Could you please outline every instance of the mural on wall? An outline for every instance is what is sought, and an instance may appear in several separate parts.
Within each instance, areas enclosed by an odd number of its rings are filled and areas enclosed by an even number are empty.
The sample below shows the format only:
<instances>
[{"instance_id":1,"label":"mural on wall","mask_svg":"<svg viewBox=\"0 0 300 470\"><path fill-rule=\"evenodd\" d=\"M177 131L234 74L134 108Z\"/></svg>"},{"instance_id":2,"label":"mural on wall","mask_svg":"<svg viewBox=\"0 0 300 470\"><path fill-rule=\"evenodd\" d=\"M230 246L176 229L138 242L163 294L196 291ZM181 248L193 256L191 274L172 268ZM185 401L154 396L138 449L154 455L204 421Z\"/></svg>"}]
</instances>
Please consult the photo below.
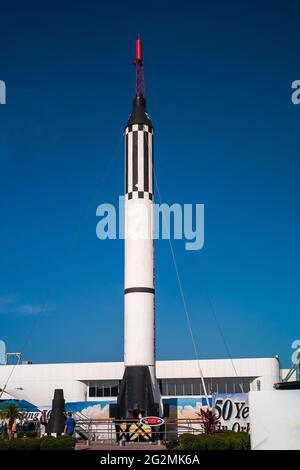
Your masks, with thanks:
<instances>
[{"instance_id":1,"label":"mural on wall","mask_svg":"<svg viewBox=\"0 0 300 470\"><path fill-rule=\"evenodd\" d=\"M244 393L238 394L216 394L209 398L209 406L215 408L219 421L219 425L220 429L226 429L236 431L244 431L249 432L250 427L249 420L249 415L248 394ZM163 399L163 403L169 405L170 417L178 421L178 431L181 424L184 432L188 432L186 426L188 425L189 429L201 430L200 424L194 421L199 418L199 413L202 407L207 407L206 397L202 396L197 397L180 397ZM74 413L74 417L79 420L89 419L92 420L109 420L109 405L117 402L115 399L107 401L95 401L67 402L65 405L66 412L70 412ZM51 405L40 406L38 409L32 405L33 409L27 408L26 419L30 421L38 421L42 410L46 410L49 417L51 410ZM100 423L94 425L98 438L101 438L99 431L102 425Z\"/></svg>"},{"instance_id":2,"label":"mural on wall","mask_svg":"<svg viewBox=\"0 0 300 470\"><path fill-rule=\"evenodd\" d=\"M173 408L175 412L177 419L194 419L199 418L198 414L201 408L207 406L206 399L203 395L195 398L189 397L183 397L177 398L163 399L163 403L169 404L171 408ZM210 407L212 404L212 398L208 398Z\"/></svg>"},{"instance_id":3,"label":"mural on wall","mask_svg":"<svg viewBox=\"0 0 300 470\"><path fill-rule=\"evenodd\" d=\"M100 401L78 402L70 402L65 404L66 411L69 411L75 413L83 418L96 419L109 419L109 405L117 402L115 400L111 400L109 401L104 401L98 402Z\"/></svg>"},{"instance_id":4,"label":"mural on wall","mask_svg":"<svg viewBox=\"0 0 300 470\"><path fill-rule=\"evenodd\" d=\"M206 398L201 396L194 398L175 398L163 399L163 403L169 404L172 411L172 417L176 413L176 418L181 419L193 419L198 418L197 412L204 406L206 406ZM66 403L66 411L71 411L92 419L109 419L109 405L112 403L116 403L116 401L110 400L111 401L80 402ZM209 405L212 406L212 398L209 398Z\"/></svg>"}]
</instances>

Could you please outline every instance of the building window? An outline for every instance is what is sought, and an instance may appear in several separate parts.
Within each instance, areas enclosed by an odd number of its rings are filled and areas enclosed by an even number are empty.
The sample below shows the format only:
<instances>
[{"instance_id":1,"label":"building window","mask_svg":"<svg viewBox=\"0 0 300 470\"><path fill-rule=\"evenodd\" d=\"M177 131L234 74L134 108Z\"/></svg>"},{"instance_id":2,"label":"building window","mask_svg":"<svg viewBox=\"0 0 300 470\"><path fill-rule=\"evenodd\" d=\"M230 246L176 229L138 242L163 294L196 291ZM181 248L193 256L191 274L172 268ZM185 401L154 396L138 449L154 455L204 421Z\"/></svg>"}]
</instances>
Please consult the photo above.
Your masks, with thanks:
<instances>
[{"instance_id":1,"label":"building window","mask_svg":"<svg viewBox=\"0 0 300 470\"><path fill-rule=\"evenodd\" d=\"M160 389L163 396L195 396L204 395L204 391L201 379L199 378L184 378L180 379L160 379L159 382ZM242 391L246 393L250 391L250 383L257 377L244 377L240 378L236 377L216 377L210 378L208 377L204 379L207 391L209 394L220 393L241 393ZM99 397L99 398L112 397L116 398L118 396L120 381L116 380L103 380L99 381L90 381L88 389L88 398L92 398Z\"/></svg>"},{"instance_id":2,"label":"building window","mask_svg":"<svg viewBox=\"0 0 300 470\"><path fill-rule=\"evenodd\" d=\"M208 378L210 377L204 379L206 389L208 394L212 394L217 393L221 394L230 393L241 393L242 391L245 393L249 392L250 388L250 384L256 377L244 377L240 378L236 377L218 377ZM205 391L204 391L201 379L192 378L190 379L160 379L160 388L163 396L191 396L204 395Z\"/></svg>"},{"instance_id":3,"label":"building window","mask_svg":"<svg viewBox=\"0 0 300 470\"><path fill-rule=\"evenodd\" d=\"M119 381L117 380L104 380L100 381L89 381L88 397L116 397L118 396L119 388Z\"/></svg>"},{"instance_id":4,"label":"building window","mask_svg":"<svg viewBox=\"0 0 300 470\"><path fill-rule=\"evenodd\" d=\"M192 382L187 379L183 379L183 395L185 396L189 396L193 394L192 389Z\"/></svg>"},{"instance_id":5,"label":"building window","mask_svg":"<svg viewBox=\"0 0 300 470\"><path fill-rule=\"evenodd\" d=\"M176 395L175 380L173 379L169 379L167 382L167 394L169 395L173 395L177 396Z\"/></svg>"},{"instance_id":6,"label":"building window","mask_svg":"<svg viewBox=\"0 0 300 470\"><path fill-rule=\"evenodd\" d=\"M201 379L191 379L191 383L193 388L193 395L201 395L202 393L202 388Z\"/></svg>"}]
</instances>

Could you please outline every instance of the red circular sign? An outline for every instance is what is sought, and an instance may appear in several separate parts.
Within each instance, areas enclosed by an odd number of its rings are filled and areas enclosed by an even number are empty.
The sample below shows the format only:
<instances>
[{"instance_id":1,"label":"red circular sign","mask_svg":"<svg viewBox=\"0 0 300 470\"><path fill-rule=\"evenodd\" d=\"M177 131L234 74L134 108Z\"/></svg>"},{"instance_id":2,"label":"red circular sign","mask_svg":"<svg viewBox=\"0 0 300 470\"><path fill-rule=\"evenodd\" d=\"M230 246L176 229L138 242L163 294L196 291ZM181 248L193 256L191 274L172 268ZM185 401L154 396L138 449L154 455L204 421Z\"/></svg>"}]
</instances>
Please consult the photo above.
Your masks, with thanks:
<instances>
[{"instance_id":1,"label":"red circular sign","mask_svg":"<svg viewBox=\"0 0 300 470\"><path fill-rule=\"evenodd\" d=\"M163 419L159 417L149 416L150 417L145 417L140 419L141 424L151 426L159 426L165 423Z\"/></svg>"}]
</instances>

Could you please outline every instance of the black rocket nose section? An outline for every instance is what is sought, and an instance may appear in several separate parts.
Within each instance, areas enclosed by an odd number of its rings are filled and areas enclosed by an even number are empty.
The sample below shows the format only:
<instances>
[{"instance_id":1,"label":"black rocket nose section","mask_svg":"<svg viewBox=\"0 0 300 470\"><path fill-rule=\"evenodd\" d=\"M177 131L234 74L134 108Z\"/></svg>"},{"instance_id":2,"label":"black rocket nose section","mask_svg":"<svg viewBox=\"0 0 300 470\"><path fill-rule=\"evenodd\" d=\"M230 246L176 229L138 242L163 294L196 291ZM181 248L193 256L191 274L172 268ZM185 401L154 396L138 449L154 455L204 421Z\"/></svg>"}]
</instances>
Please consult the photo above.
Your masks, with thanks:
<instances>
[{"instance_id":1,"label":"black rocket nose section","mask_svg":"<svg viewBox=\"0 0 300 470\"><path fill-rule=\"evenodd\" d=\"M152 124L150 119L146 111L146 103L145 99L142 94L136 96L133 100L133 108L126 127L135 124L144 124L149 126L152 127Z\"/></svg>"}]
</instances>

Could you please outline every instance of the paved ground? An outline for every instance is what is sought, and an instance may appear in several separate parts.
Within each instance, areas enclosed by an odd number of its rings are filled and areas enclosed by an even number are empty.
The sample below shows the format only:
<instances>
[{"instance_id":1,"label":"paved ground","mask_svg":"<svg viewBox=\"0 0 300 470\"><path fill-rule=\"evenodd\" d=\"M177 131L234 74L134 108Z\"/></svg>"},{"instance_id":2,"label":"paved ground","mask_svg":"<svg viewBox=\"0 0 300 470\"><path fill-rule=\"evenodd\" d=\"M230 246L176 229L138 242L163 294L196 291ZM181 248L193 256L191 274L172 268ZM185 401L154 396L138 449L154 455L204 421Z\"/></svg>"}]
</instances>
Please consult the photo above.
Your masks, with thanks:
<instances>
[{"instance_id":1,"label":"paved ground","mask_svg":"<svg viewBox=\"0 0 300 470\"><path fill-rule=\"evenodd\" d=\"M97 445L97 444L88 445L84 444L76 444L75 450L79 450L84 451L84 450L101 451L123 451L121 452L140 450L151 452L157 451L166 450L166 447L162 445L155 445L139 444L123 446L116 445L102 444Z\"/></svg>"}]
</instances>

